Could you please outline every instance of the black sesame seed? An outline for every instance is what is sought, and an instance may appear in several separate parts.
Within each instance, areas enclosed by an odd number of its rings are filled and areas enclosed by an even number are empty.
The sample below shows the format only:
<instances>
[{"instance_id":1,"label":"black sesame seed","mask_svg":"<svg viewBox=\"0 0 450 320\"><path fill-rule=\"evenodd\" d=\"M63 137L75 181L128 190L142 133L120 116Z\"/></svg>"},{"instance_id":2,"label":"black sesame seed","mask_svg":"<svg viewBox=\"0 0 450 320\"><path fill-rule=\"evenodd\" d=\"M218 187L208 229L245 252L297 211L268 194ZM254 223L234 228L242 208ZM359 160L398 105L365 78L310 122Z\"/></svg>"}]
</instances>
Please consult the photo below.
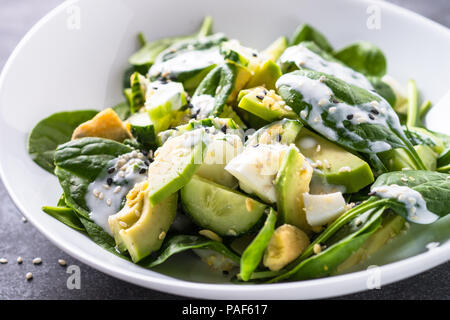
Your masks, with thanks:
<instances>
[{"instance_id":1,"label":"black sesame seed","mask_svg":"<svg viewBox=\"0 0 450 320\"><path fill-rule=\"evenodd\" d=\"M368 115L371 120L375 120L375 118L373 114L368 114Z\"/></svg>"},{"instance_id":2,"label":"black sesame seed","mask_svg":"<svg viewBox=\"0 0 450 320\"><path fill-rule=\"evenodd\" d=\"M332 100L334 104L338 104L339 102L337 99L333 98Z\"/></svg>"},{"instance_id":3,"label":"black sesame seed","mask_svg":"<svg viewBox=\"0 0 450 320\"><path fill-rule=\"evenodd\" d=\"M225 270L222 271L223 275L228 275L229 273L229 271Z\"/></svg>"},{"instance_id":4,"label":"black sesame seed","mask_svg":"<svg viewBox=\"0 0 450 320\"><path fill-rule=\"evenodd\" d=\"M146 168L142 168L139 170L139 174L144 174L148 171L147 170Z\"/></svg>"},{"instance_id":5,"label":"black sesame seed","mask_svg":"<svg viewBox=\"0 0 450 320\"><path fill-rule=\"evenodd\" d=\"M106 180L108 186L111 186L113 182L113 179L112 178L108 178L107 181Z\"/></svg>"},{"instance_id":6,"label":"black sesame seed","mask_svg":"<svg viewBox=\"0 0 450 320\"><path fill-rule=\"evenodd\" d=\"M194 106L190 103L188 103L187 108L192 109Z\"/></svg>"},{"instance_id":7,"label":"black sesame seed","mask_svg":"<svg viewBox=\"0 0 450 320\"><path fill-rule=\"evenodd\" d=\"M373 191L373 192L368 193L369 196L373 196L376 195L376 192Z\"/></svg>"},{"instance_id":8,"label":"black sesame seed","mask_svg":"<svg viewBox=\"0 0 450 320\"><path fill-rule=\"evenodd\" d=\"M149 162L148 161L144 161L144 164L147 166L149 166Z\"/></svg>"},{"instance_id":9,"label":"black sesame seed","mask_svg":"<svg viewBox=\"0 0 450 320\"><path fill-rule=\"evenodd\" d=\"M361 201L357 201L356 203L355 201L355 206L357 206L361 204L362 202Z\"/></svg>"},{"instance_id":10,"label":"black sesame seed","mask_svg":"<svg viewBox=\"0 0 450 320\"><path fill-rule=\"evenodd\" d=\"M354 116L352 115L354 114L349 114L348 116L347 114L347 119L350 120L352 120Z\"/></svg>"},{"instance_id":11,"label":"black sesame seed","mask_svg":"<svg viewBox=\"0 0 450 320\"><path fill-rule=\"evenodd\" d=\"M168 78L172 81L176 81L177 79L175 75L169 75L169 77Z\"/></svg>"},{"instance_id":12,"label":"black sesame seed","mask_svg":"<svg viewBox=\"0 0 450 320\"><path fill-rule=\"evenodd\" d=\"M282 136L281 138L281 134L277 134L276 139L277 142L281 142Z\"/></svg>"},{"instance_id":13,"label":"black sesame seed","mask_svg":"<svg viewBox=\"0 0 450 320\"><path fill-rule=\"evenodd\" d=\"M254 57L257 57L258 55L258 54L254 52L255 53L252 53L253 58Z\"/></svg>"},{"instance_id":14,"label":"black sesame seed","mask_svg":"<svg viewBox=\"0 0 450 320\"><path fill-rule=\"evenodd\" d=\"M255 97L260 100L263 100L264 98L264 96L258 95Z\"/></svg>"},{"instance_id":15,"label":"black sesame seed","mask_svg":"<svg viewBox=\"0 0 450 320\"><path fill-rule=\"evenodd\" d=\"M380 114L379 113L379 111L375 109L372 109L371 112L376 115Z\"/></svg>"},{"instance_id":16,"label":"black sesame seed","mask_svg":"<svg viewBox=\"0 0 450 320\"><path fill-rule=\"evenodd\" d=\"M226 133L227 129L227 127L225 124L223 127L222 125L221 131L224 133Z\"/></svg>"},{"instance_id":17,"label":"black sesame seed","mask_svg":"<svg viewBox=\"0 0 450 320\"><path fill-rule=\"evenodd\" d=\"M107 172L109 173L107 174L111 174L115 172L115 168L114 167L110 167L112 168L109 168Z\"/></svg>"}]
</instances>

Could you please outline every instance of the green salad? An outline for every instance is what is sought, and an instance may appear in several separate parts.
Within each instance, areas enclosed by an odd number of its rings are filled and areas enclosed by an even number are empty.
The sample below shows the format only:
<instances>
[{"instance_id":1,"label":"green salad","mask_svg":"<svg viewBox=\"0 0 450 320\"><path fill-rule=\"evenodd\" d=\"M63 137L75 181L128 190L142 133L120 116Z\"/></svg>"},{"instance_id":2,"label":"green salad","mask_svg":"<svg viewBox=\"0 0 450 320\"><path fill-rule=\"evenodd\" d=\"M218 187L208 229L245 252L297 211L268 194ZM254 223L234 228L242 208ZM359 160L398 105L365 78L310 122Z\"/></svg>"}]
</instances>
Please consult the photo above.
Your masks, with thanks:
<instances>
[{"instance_id":1,"label":"green salad","mask_svg":"<svg viewBox=\"0 0 450 320\"><path fill-rule=\"evenodd\" d=\"M63 192L57 205L43 207L43 211L70 227L84 234L106 250L145 268L154 268L176 254L190 250L211 267L212 272L221 272L231 281L239 283L273 283L278 281L311 279L341 273L360 263L407 227L409 223L430 224L448 214L450 209L450 137L427 129L423 120L432 102L421 101L413 79L404 86L387 73L387 62L382 50L369 42L358 42L339 49L333 48L324 35L306 23L298 27L291 38L282 36L262 51L247 47L221 33L212 33L212 20L207 16L196 34L147 42L141 33L138 38L141 48L129 58L130 65L123 78L124 103L102 110L81 110L56 113L38 123L29 135L28 148L31 158L41 167L57 177Z\"/></svg>"}]
</instances>

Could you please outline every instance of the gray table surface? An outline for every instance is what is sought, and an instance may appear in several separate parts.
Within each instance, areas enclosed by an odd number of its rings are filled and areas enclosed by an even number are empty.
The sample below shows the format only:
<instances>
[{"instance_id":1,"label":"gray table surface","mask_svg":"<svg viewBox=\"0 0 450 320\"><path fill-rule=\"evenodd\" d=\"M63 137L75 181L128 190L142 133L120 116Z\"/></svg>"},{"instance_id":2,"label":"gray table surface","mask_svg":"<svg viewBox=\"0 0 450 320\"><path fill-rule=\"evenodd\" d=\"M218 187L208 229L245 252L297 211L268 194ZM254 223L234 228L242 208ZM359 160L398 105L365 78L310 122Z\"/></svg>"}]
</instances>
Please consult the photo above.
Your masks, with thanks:
<instances>
[{"instance_id":1,"label":"gray table surface","mask_svg":"<svg viewBox=\"0 0 450 320\"><path fill-rule=\"evenodd\" d=\"M53 245L29 223L23 223L21 213L17 210L0 180L0 258L6 258L9 262L5 264L0 264L0 299L176 299L180 297L142 288L113 278L93 269L71 257ZM0 0L0 70L2 69L8 57L14 48L29 28L51 9L62 2L61 0ZM450 299L450 275L449 271L450 261L440 266L414 277L383 287L379 290L373 290L342 297L339 299ZM450 28L450 0L390 0L393 2L420 13ZM80 267L81 273L81 289L68 289L66 268L62 267L58 264L58 259L65 259L69 265L76 265ZM36 257L41 257L44 262L40 265L33 265L31 261ZM28 283L25 279L26 272L32 272L34 276L33 280ZM23 259L23 263L19 264L15 261L20 255Z\"/></svg>"}]
</instances>

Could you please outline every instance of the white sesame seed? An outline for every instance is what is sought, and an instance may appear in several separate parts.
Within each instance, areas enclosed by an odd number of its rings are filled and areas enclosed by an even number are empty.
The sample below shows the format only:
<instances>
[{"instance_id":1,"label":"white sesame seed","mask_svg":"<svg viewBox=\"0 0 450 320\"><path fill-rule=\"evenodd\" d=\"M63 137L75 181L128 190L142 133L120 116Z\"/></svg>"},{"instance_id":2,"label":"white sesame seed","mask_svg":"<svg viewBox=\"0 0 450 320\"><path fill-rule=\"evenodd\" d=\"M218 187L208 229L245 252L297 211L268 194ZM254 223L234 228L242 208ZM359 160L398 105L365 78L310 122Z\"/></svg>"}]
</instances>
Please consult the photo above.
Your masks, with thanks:
<instances>
[{"instance_id":1,"label":"white sesame seed","mask_svg":"<svg viewBox=\"0 0 450 320\"><path fill-rule=\"evenodd\" d=\"M112 187L106 184L103 184L103 188L107 190L108 190Z\"/></svg>"},{"instance_id":2,"label":"white sesame seed","mask_svg":"<svg viewBox=\"0 0 450 320\"><path fill-rule=\"evenodd\" d=\"M307 111L303 110L300 112L301 117L306 118L308 114Z\"/></svg>"},{"instance_id":3,"label":"white sesame seed","mask_svg":"<svg viewBox=\"0 0 450 320\"><path fill-rule=\"evenodd\" d=\"M115 193L119 193L121 191L122 187L121 186L117 186L114 190L113 192Z\"/></svg>"},{"instance_id":4,"label":"white sesame seed","mask_svg":"<svg viewBox=\"0 0 450 320\"><path fill-rule=\"evenodd\" d=\"M414 181L415 181L415 178L411 176L409 176L409 180Z\"/></svg>"},{"instance_id":5,"label":"white sesame seed","mask_svg":"<svg viewBox=\"0 0 450 320\"><path fill-rule=\"evenodd\" d=\"M119 171L119 177L124 178L125 176L125 172L121 171L120 173Z\"/></svg>"},{"instance_id":6,"label":"white sesame seed","mask_svg":"<svg viewBox=\"0 0 450 320\"><path fill-rule=\"evenodd\" d=\"M42 259L39 257L35 258L32 260L32 262L33 264L38 265L42 263Z\"/></svg>"},{"instance_id":7,"label":"white sesame seed","mask_svg":"<svg viewBox=\"0 0 450 320\"><path fill-rule=\"evenodd\" d=\"M367 121L368 120L362 117L360 117L356 119L358 123L363 124L361 123L366 123Z\"/></svg>"},{"instance_id":8,"label":"white sesame seed","mask_svg":"<svg viewBox=\"0 0 450 320\"><path fill-rule=\"evenodd\" d=\"M320 152L321 150L321 146L319 143L316 147L316 152Z\"/></svg>"},{"instance_id":9,"label":"white sesame seed","mask_svg":"<svg viewBox=\"0 0 450 320\"><path fill-rule=\"evenodd\" d=\"M104 199L104 193L102 192L100 192L98 196L99 199L102 200Z\"/></svg>"},{"instance_id":10,"label":"white sesame seed","mask_svg":"<svg viewBox=\"0 0 450 320\"><path fill-rule=\"evenodd\" d=\"M93 192L94 197L98 198L100 193L97 189L94 189Z\"/></svg>"},{"instance_id":11,"label":"white sesame seed","mask_svg":"<svg viewBox=\"0 0 450 320\"><path fill-rule=\"evenodd\" d=\"M23 261L22 257L19 256L17 259L17 263L20 264L22 264Z\"/></svg>"},{"instance_id":12,"label":"white sesame seed","mask_svg":"<svg viewBox=\"0 0 450 320\"><path fill-rule=\"evenodd\" d=\"M374 100L370 102L371 106L376 108L377 107L379 106L379 102L375 100Z\"/></svg>"},{"instance_id":13,"label":"white sesame seed","mask_svg":"<svg viewBox=\"0 0 450 320\"><path fill-rule=\"evenodd\" d=\"M326 77L325 76L321 76L319 79L320 82L324 82L326 79Z\"/></svg>"},{"instance_id":14,"label":"white sesame seed","mask_svg":"<svg viewBox=\"0 0 450 320\"><path fill-rule=\"evenodd\" d=\"M403 178L402 176L401 181L406 182L410 181L407 179L409 178L404 177Z\"/></svg>"},{"instance_id":15,"label":"white sesame seed","mask_svg":"<svg viewBox=\"0 0 450 320\"><path fill-rule=\"evenodd\" d=\"M317 123L321 121L321 117L319 116L318 116L314 118L314 122Z\"/></svg>"},{"instance_id":16,"label":"white sesame seed","mask_svg":"<svg viewBox=\"0 0 450 320\"><path fill-rule=\"evenodd\" d=\"M141 212L139 210L135 210L134 212L137 217L140 217L141 216Z\"/></svg>"},{"instance_id":17,"label":"white sesame seed","mask_svg":"<svg viewBox=\"0 0 450 320\"><path fill-rule=\"evenodd\" d=\"M58 259L58 264L61 266L66 266L67 264L65 260L63 259Z\"/></svg>"},{"instance_id":18,"label":"white sesame seed","mask_svg":"<svg viewBox=\"0 0 450 320\"><path fill-rule=\"evenodd\" d=\"M33 274L30 272L29 271L26 275L26 280L29 281L33 278Z\"/></svg>"},{"instance_id":19,"label":"white sesame seed","mask_svg":"<svg viewBox=\"0 0 450 320\"><path fill-rule=\"evenodd\" d=\"M327 99L320 99L318 102L318 106L322 106L326 104L328 102Z\"/></svg>"},{"instance_id":20,"label":"white sesame seed","mask_svg":"<svg viewBox=\"0 0 450 320\"><path fill-rule=\"evenodd\" d=\"M331 168L331 166L327 159L324 159L323 161L326 168L329 169Z\"/></svg>"},{"instance_id":21,"label":"white sesame seed","mask_svg":"<svg viewBox=\"0 0 450 320\"><path fill-rule=\"evenodd\" d=\"M133 151L131 154L131 157L136 158L138 155L137 151Z\"/></svg>"},{"instance_id":22,"label":"white sesame seed","mask_svg":"<svg viewBox=\"0 0 450 320\"><path fill-rule=\"evenodd\" d=\"M315 244L313 247L313 251L316 255L317 254L321 253L322 249L322 248L320 244Z\"/></svg>"},{"instance_id":23,"label":"white sesame seed","mask_svg":"<svg viewBox=\"0 0 450 320\"><path fill-rule=\"evenodd\" d=\"M286 105L285 107L284 105L285 110L290 111L292 111L292 108Z\"/></svg>"},{"instance_id":24,"label":"white sesame seed","mask_svg":"<svg viewBox=\"0 0 450 320\"><path fill-rule=\"evenodd\" d=\"M112 200L111 199L107 199L106 202L107 205L110 206L112 205Z\"/></svg>"},{"instance_id":25,"label":"white sesame seed","mask_svg":"<svg viewBox=\"0 0 450 320\"><path fill-rule=\"evenodd\" d=\"M167 233L163 231L159 234L159 238L158 236L159 240L163 240L165 238L166 234Z\"/></svg>"},{"instance_id":26,"label":"white sesame seed","mask_svg":"<svg viewBox=\"0 0 450 320\"><path fill-rule=\"evenodd\" d=\"M332 107L328 109L329 113L334 113L338 110L337 109L336 107Z\"/></svg>"},{"instance_id":27,"label":"white sesame seed","mask_svg":"<svg viewBox=\"0 0 450 320\"><path fill-rule=\"evenodd\" d=\"M128 227L128 224L122 221L119 222L119 223L121 227L126 228Z\"/></svg>"},{"instance_id":28,"label":"white sesame seed","mask_svg":"<svg viewBox=\"0 0 450 320\"><path fill-rule=\"evenodd\" d=\"M380 109L380 111L383 115L384 114L386 113L386 109L384 107Z\"/></svg>"},{"instance_id":29,"label":"white sesame seed","mask_svg":"<svg viewBox=\"0 0 450 320\"><path fill-rule=\"evenodd\" d=\"M0 264L7 264L8 262L9 261L5 258L0 258Z\"/></svg>"},{"instance_id":30,"label":"white sesame seed","mask_svg":"<svg viewBox=\"0 0 450 320\"><path fill-rule=\"evenodd\" d=\"M28 221L26 217L22 217L22 222L25 223Z\"/></svg>"},{"instance_id":31,"label":"white sesame seed","mask_svg":"<svg viewBox=\"0 0 450 320\"><path fill-rule=\"evenodd\" d=\"M407 199L408 203L409 203L413 205L415 205L417 201L416 200L416 199L412 197L408 197Z\"/></svg>"},{"instance_id":32,"label":"white sesame seed","mask_svg":"<svg viewBox=\"0 0 450 320\"><path fill-rule=\"evenodd\" d=\"M351 172L351 168L348 166L345 166L341 167L338 171L339 173L346 172Z\"/></svg>"}]
</instances>

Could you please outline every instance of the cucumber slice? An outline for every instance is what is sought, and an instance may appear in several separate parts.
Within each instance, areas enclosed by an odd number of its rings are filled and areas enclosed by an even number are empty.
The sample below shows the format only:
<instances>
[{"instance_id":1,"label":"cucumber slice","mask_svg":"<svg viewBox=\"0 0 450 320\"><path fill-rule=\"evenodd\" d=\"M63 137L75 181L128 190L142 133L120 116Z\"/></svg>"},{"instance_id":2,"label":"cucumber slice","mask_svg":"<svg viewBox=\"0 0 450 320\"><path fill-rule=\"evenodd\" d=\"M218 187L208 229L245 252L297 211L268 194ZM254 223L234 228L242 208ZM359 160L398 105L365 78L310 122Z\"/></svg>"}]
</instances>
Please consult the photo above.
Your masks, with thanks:
<instances>
[{"instance_id":1,"label":"cucumber slice","mask_svg":"<svg viewBox=\"0 0 450 320\"><path fill-rule=\"evenodd\" d=\"M245 233L252 229L262 218L267 207L268 206L251 198L243 194L195 175L185 187L181 189L181 199L184 210L188 213L197 224L203 228L208 229L222 236L237 236Z\"/></svg>"},{"instance_id":2,"label":"cucumber slice","mask_svg":"<svg viewBox=\"0 0 450 320\"><path fill-rule=\"evenodd\" d=\"M154 123L156 131L159 132L166 129L170 126L173 116L173 112L179 110L187 104L186 95L182 84L175 82L164 83L154 82L149 84L146 97L145 107L152 123Z\"/></svg>"},{"instance_id":3,"label":"cucumber slice","mask_svg":"<svg viewBox=\"0 0 450 320\"><path fill-rule=\"evenodd\" d=\"M131 132L138 142L142 144L145 149L155 149L157 146L157 139L154 125L151 121L147 113L141 113L136 113L129 118L128 121L130 125Z\"/></svg>"},{"instance_id":4,"label":"cucumber slice","mask_svg":"<svg viewBox=\"0 0 450 320\"><path fill-rule=\"evenodd\" d=\"M148 173L150 188L149 195L150 203L154 206L172 194L176 192L189 182L192 177L203 162L204 157L207 146L203 139L205 134L204 129L198 129L170 139L161 147L155 153L155 161L149 165Z\"/></svg>"}]
</instances>

